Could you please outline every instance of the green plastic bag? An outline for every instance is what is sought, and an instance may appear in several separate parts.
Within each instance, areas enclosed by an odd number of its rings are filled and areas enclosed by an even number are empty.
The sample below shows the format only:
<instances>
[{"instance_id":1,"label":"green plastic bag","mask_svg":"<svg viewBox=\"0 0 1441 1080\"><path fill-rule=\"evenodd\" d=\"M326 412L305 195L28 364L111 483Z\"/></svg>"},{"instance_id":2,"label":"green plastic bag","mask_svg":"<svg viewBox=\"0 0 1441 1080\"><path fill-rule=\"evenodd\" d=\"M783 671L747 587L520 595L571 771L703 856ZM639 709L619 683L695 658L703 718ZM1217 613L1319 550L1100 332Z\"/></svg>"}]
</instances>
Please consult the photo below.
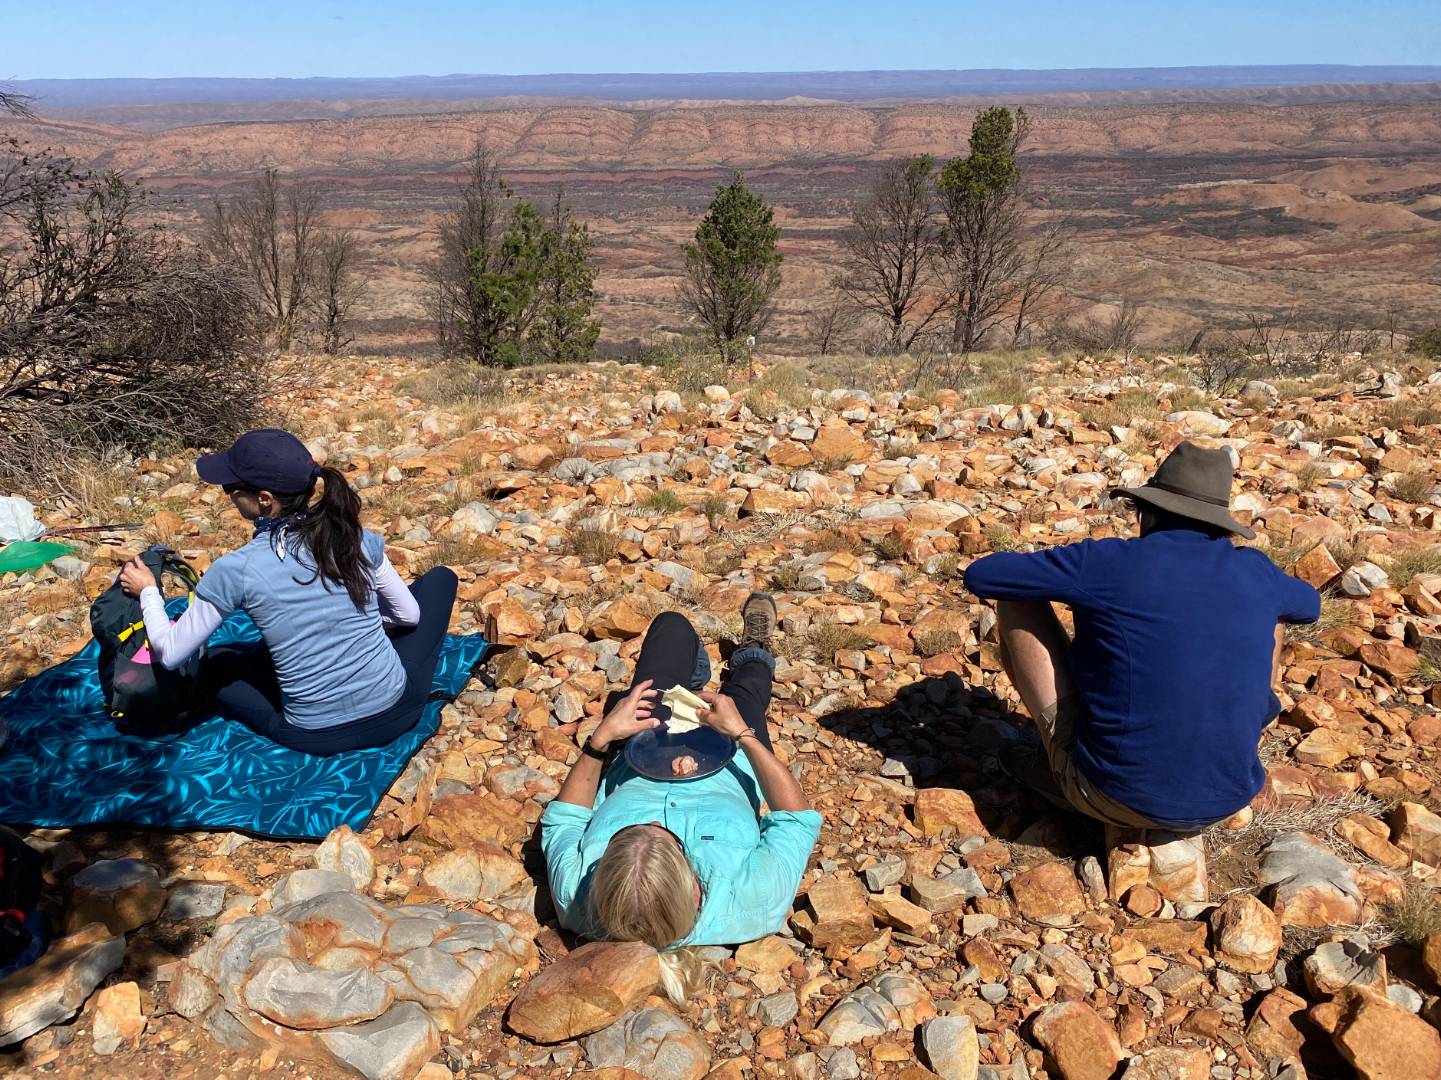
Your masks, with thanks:
<instances>
[{"instance_id":1,"label":"green plastic bag","mask_svg":"<svg viewBox=\"0 0 1441 1080\"><path fill-rule=\"evenodd\" d=\"M0 550L0 574L14 572L24 572L36 569L59 557L71 553L74 549L68 545L51 541L16 541Z\"/></svg>"}]
</instances>

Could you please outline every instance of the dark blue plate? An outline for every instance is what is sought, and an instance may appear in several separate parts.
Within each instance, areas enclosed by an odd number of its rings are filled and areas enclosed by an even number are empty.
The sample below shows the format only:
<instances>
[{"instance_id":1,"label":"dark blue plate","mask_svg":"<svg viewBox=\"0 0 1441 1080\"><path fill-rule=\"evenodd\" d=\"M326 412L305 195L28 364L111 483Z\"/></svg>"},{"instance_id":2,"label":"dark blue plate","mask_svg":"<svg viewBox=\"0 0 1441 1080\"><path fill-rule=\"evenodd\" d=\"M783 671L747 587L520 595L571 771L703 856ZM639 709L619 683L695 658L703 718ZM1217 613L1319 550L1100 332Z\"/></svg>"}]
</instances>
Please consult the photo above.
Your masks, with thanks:
<instances>
[{"instance_id":1,"label":"dark blue plate","mask_svg":"<svg viewBox=\"0 0 1441 1080\"><path fill-rule=\"evenodd\" d=\"M669 781L698 779L716 773L730 761L736 750L735 741L705 725L681 734L672 734L663 726L638 733L625 743L624 758L638 774L654 780ZM690 755L697 762L697 770L688 776L678 777L672 773L672 763L677 757Z\"/></svg>"}]
</instances>

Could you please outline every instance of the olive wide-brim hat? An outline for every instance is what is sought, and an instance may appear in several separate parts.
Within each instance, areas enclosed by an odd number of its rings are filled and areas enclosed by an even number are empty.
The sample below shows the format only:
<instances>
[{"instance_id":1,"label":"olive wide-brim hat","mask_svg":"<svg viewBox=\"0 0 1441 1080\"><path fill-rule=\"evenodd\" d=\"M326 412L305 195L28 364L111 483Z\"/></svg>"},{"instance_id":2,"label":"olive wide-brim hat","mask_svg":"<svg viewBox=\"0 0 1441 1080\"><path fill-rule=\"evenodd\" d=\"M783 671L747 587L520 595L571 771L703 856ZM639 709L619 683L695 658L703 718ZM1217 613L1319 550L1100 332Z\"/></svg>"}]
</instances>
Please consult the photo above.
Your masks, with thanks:
<instances>
[{"instance_id":1,"label":"olive wide-brim hat","mask_svg":"<svg viewBox=\"0 0 1441 1080\"><path fill-rule=\"evenodd\" d=\"M1110 493L1113 498L1122 497L1237 534L1248 539L1254 538L1254 531L1238 522L1230 513L1230 498L1233 476L1230 454L1225 449L1207 449L1188 441L1179 444L1158 467L1154 477L1143 486L1132 488L1114 488Z\"/></svg>"}]
</instances>

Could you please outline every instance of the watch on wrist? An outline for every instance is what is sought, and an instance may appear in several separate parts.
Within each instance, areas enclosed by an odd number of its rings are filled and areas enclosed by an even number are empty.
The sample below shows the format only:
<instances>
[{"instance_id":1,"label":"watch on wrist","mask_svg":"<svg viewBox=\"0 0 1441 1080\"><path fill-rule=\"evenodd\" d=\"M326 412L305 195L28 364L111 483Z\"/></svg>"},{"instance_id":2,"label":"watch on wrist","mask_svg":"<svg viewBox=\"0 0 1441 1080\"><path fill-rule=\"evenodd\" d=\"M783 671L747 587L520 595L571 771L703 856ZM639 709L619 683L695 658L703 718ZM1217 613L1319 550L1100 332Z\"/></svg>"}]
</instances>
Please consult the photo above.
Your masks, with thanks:
<instances>
[{"instance_id":1,"label":"watch on wrist","mask_svg":"<svg viewBox=\"0 0 1441 1080\"><path fill-rule=\"evenodd\" d=\"M610 746L603 750L594 747L589 736L585 742L581 749L583 754L604 764L610 759L612 752Z\"/></svg>"}]
</instances>

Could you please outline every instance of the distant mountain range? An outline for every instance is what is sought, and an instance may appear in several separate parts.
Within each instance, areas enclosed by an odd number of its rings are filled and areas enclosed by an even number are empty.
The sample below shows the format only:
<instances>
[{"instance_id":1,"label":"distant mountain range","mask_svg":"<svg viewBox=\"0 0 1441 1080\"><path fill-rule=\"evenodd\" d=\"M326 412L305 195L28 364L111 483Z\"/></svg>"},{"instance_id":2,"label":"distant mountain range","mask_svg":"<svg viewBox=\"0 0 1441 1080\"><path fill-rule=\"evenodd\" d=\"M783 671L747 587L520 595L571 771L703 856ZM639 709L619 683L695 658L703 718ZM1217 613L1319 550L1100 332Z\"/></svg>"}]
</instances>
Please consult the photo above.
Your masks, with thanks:
<instances>
[{"instance_id":1,"label":"distant mountain range","mask_svg":"<svg viewBox=\"0 0 1441 1080\"><path fill-rule=\"evenodd\" d=\"M59 116L73 110L199 103L263 103L287 101L384 100L469 101L490 98L555 98L603 101L688 100L772 101L799 98L839 101L885 100L928 100L969 97L1286 87L1325 84L1399 84L1441 82L1441 66L1266 65L1156 68L1103 68L1052 70L975 69L953 70L657 74L450 75L379 78L193 78L34 79L13 82L12 89L36 98L39 109Z\"/></svg>"}]
</instances>

